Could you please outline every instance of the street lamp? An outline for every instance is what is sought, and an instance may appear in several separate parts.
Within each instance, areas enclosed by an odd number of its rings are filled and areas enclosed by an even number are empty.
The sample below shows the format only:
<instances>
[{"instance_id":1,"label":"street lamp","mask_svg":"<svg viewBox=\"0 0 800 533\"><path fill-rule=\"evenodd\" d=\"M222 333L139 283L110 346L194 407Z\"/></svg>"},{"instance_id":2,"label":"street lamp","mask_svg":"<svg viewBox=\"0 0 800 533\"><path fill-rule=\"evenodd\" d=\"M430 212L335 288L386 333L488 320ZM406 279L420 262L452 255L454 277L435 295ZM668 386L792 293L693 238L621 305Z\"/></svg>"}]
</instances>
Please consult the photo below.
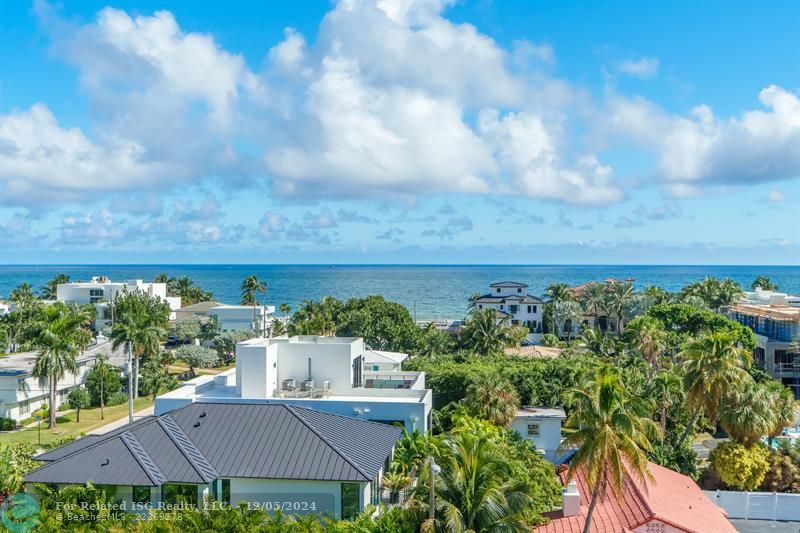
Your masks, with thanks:
<instances>
[{"instance_id":1,"label":"street lamp","mask_svg":"<svg viewBox=\"0 0 800 533\"><path fill-rule=\"evenodd\" d=\"M435 478L441 471L441 467L437 465L432 455L429 460L429 472L430 476L429 491L429 519L433 522L435 519L435 505L434 507L435 493L434 484Z\"/></svg>"}]
</instances>

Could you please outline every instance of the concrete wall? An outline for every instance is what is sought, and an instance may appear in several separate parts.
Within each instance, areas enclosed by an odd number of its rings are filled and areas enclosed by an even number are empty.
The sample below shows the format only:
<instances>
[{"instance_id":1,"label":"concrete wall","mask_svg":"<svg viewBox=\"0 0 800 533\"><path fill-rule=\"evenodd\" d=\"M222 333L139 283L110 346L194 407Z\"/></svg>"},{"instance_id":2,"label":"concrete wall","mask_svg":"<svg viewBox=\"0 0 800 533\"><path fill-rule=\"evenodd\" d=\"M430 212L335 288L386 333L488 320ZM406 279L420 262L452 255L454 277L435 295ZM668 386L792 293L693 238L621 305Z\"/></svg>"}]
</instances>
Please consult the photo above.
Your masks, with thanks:
<instances>
[{"instance_id":1,"label":"concrete wall","mask_svg":"<svg viewBox=\"0 0 800 533\"><path fill-rule=\"evenodd\" d=\"M312 344L287 342L279 345L277 367L277 381L279 385L283 380L293 378L297 380L299 386L301 381L306 379L308 375L308 359L311 358L312 378L315 382L315 387L321 387L324 381L330 381L332 394L348 394L352 388L352 361L363 352L363 342L355 343L328 343Z\"/></svg>"}]
</instances>

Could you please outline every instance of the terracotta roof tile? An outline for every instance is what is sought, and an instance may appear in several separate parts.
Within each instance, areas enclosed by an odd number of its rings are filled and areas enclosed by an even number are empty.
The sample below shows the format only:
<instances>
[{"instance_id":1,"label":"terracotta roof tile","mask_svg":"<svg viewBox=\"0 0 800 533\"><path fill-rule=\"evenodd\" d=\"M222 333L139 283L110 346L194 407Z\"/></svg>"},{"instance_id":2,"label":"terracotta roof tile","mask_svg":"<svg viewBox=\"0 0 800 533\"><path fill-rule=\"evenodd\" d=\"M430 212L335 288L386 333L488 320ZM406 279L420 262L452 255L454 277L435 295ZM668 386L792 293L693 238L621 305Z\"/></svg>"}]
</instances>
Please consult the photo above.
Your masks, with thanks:
<instances>
[{"instance_id":1,"label":"terracotta roof tile","mask_svg":"<svg viewBox=\"0 0 800 533\"><path fill-rule=\"evenodd\" d=\"M726 518L725 512L708 500L697 485L688 477L650 462L649 468L656 481L645 484L641 484L629 476L625 480L621 499L617 497L608 485L601 495L594 512L590 532L595 533L617 533L631 531L651 521L661 521L687 533L736 533L735 529ZM578 471L574 477L581 495L581 512L578 516L564 517L560 511L544 514L552 521L536 529L536 533L580 533L583 529L591 494L583 471ZM562 472L560 476L562 484L566 484L567 472Z\"/></svg>"}]
</instances>

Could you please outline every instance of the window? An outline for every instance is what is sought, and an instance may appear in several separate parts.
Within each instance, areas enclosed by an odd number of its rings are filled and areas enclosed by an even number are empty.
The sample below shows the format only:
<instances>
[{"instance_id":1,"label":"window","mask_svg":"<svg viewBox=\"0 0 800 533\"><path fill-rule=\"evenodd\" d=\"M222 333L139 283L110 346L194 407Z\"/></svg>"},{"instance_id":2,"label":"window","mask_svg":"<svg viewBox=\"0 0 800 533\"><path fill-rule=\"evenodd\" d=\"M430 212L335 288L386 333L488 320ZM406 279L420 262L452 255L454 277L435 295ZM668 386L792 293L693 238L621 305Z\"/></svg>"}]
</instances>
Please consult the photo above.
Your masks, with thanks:
<instances>
[{"instance_id":1,"label":"window","mask_svg":"<svg viewBox=\"0 0 800 533\"><path fill-rule=\"evenodd\" d=\"M517 320L515 319L511 321L512 323L512 325L519 325L519 320Z\"/></svg>"},{"instance_id":2,"label":"window","mask_svg":"<svg viewBox=\"0 0 800 533\"><path fill-rule=\"evenodd\" d=\"M534 305L532 307L532 313L537 313L537 307L538 306Z\"/></svg>"},{"instance_id":3,"label":"window","mask_svg":"<svg viewBox=\"0 0 800 533\"><path fill-rule=\"evenodd\" d=\"M362 386L363 357L364 356L358 356L352 363L352 386L355 388Z\"/></svg>"},{"instance_id":4,"label":"window","mask_svg":"<svg viewBox=\"0 0 800 533\"><path fill-rule=\"evenodd\" d=\"M519 312L519 306L517 305L510 305L509 309L512 314L515 314Z\"/></svg>"},{"instance_id":5,"label":"window","mask_svg":"<svg viewBox=\"0 0 800 533\"><path fill-rule=\"evenodd\" d=\"M377 478L372 481L371 486L371 505L380 505L380 499L381 487L380 485L381 479Z\"/></svg>"},{"instance_id":6,"label":"window","mask_svg":"<svg viewBox=\"0 0 800 533\"><path fill-rule=\"evenodd\" d=\"M20 414L28 414L30 411L30 405L28 400L25 400L19 403L19 410Z\"/></svg>"},{"instance_id":7,"label":"window","mask_svg":"<svg viewBox=\"0 0 800 533\"><path fill-rule=\"evenodd\" d=\"M132 486L132 499L133 503L142 504L146 504L150 503L150 487L146 486Z\"/></svg>"},{"instance_id":8,"label":"window","mask_svg":"<svg viewBox=\"0 0 800 533\"><path fill-rule=\"evenodd\" d=\"M501 303L499 307L501 309L499 310L503 310L504 309L504 305L502 304Z\"/></svg>"},{"instance_id":9,"label":"window","mask_svg":"<svg viewBox=\"0 0 800 533\"><path fill-rule=\"evenodd\" d=\"M380 366L376 364L372 365L372 370L374 371L378 371L380 370Z\"/></svg>"},{"instance_id":10,"label":"window","mask_svg":"<svg viewBox=\"0 0 800 533\"><path fill-rule=\"evenodd\" d=\"M521 288L517 288L517 293L521 293Z\"/></svg>"},{"instance_id":11,"label":"window","mask_svg":"<svg viewBox=\"0 0 800 533\"><path fill-rule=\"evenodd\" d=\"M479 309L483 309L483 308L482 304L479 304L478 307Z\"/></svg>"},{"instance_id":12,"label":"window","mask_svg":"<svg viewBox=\"0 0 800 533\"><path fill-rule=\"evenodd\" d=\"M529 305L527 307L527 313L532 313L532 307L533 306Z\"/></svg>"},{"instance_id":13,"label":"window","mask_svg":"<svg viewBox=\"0 0 800 533\"><path fill-rule=\"evenodd\" d=\"M17 390L20 391L24 391L25 389L25 378L20 378L18 379Z\"/></svg>"},{"instance_id":14,"label":"window","mask_svg":"<svg viewBox=\"0 0 800 533\"><path fill-rule=\"evenodd\" d=\"M528 424L527 427L527 435L530 436L534 436L538 437L540 434L540 425L538 424Z\"/></svg>"},{"instance_id":15,"label":"window","mask_svg":"<svg viewBox=\"0 0 800 533\"><path fill-rule=\"evenodd\" d=\"M500 288L496 288L496 293L500 293L501 291L501 289Z\"/></svg>"},{"instance_id":16,"label":"window","mask_svg":"<svg viewBox=\"0 0 800 533\"><path fill-rule=\"evenodd\" d=\"M359 494L360 490L360 483L341 483L341 518L347 520L355 518L359 514L360 508L360 498Z\"/></svg>"},{"instance_id":17,"label":"window","mask_svg":"<svg viewBox=\"0 0 800 533\"><path fill-rule=\"evenodd\" d=\"M162 502L166 504L173 505L181 503L196 505L197 503L197 486L189 484L164 484L162 487Z\"/></svg>"}]
</instances>

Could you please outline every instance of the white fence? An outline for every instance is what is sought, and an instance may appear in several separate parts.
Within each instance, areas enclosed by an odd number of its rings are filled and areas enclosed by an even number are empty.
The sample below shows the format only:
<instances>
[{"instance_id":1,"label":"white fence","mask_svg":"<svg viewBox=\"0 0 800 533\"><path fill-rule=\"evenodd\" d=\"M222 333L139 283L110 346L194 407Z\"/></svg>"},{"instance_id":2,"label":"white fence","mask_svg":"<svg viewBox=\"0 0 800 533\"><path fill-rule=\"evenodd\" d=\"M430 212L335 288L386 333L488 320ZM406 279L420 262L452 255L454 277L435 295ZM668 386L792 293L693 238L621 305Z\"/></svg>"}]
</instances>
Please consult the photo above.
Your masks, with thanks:
<instances>
[{"instance_id":1,"label":"white fence","mask_svg":"<svg viewBox=\"0 0 800 533\"><path fill-rule=\"evenodd\" d=\"M728 514L728 518L756 519L782 521L800 521L800 494L753 492L723 491L703 491L711 501L724 509Z\"/></svg>"}]
</instances>

